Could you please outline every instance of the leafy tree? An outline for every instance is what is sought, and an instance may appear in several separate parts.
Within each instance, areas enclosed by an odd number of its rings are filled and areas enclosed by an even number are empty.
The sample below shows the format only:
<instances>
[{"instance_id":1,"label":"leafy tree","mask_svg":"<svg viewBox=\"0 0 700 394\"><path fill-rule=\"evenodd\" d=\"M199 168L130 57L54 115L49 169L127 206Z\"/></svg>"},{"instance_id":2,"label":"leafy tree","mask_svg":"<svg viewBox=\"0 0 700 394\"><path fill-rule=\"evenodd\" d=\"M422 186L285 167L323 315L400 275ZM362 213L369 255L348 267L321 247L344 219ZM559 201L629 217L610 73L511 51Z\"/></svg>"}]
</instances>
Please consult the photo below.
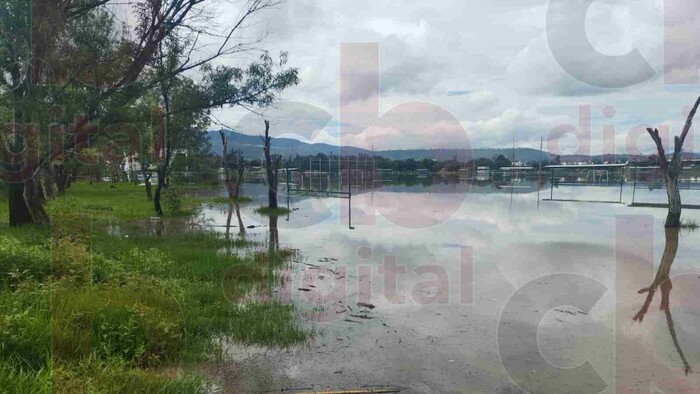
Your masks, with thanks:
<instances>
[{"instance_id":1,"label":"leafy tree","mask_svg":"<svg viewBox=\"0 0 700 394\"><path fill-rule=\"evenodd\" d=\"M1 177L9 183L10 224L15 225L50 222L44 210L39 176L57 159L67 151L80 156L94 139L87 137L106 131L104 126L112 123L122 109L165 80L169 80L202 66L217 58L256 49L262 37L247 40L244 33L251 24L246 22L256 15L277 4L277 0L248 0L243 4L239 15L220 29L213 25L209 6L216 0L148 0L132 4L138 27L131 34L125 34L113 23L100 23L113 21L106 8L110 0L36 0L30 1L0 0L0 96L5 107L11 109L14 118L5 129L2 140L5 163ZM187 35L191 47L182 51L180 61L157 79L142 79L142 71L154 65L165 39ZM65 111L59 122L63 125L63 138L39 138L38 131L53 120L44 118L51 106L71 104L79 109ZM213 50L198 50L198 42L206 38L216 45ZM254 98L242 97L242 102L254 102ZM40 149L40 143L50 146L54 149ZM24 152L22 157L12 152Z\"/></svg>"},{"instance_id":2,"label":"leafy tree","mask_svg":"<svg viewBox=\"0 0 700 394\"><path fill-rule=\"evenodd\" d=\"M503 167L508 167L512 165L512 162L508 159L502 154L493 157L493 163L491 164L491 168L495 169L499 169Z\"/></svg>"}]
</instances>

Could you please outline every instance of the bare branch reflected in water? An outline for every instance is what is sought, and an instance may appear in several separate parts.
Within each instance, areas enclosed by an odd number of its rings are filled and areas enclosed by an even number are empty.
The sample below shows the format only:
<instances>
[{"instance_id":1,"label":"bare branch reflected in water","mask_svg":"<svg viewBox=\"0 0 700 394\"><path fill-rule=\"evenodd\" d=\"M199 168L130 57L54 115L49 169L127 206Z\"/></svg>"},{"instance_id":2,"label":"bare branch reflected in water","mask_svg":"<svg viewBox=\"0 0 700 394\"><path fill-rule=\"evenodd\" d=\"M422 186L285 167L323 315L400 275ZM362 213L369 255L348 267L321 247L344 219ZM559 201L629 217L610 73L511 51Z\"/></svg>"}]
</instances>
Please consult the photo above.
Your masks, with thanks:
<instances>
[{"instance_id":1,"label":"bare branch reflected in water","mask_svg":"<svg viewBox=\"0 0 700 394\"><path fill-rule=\"evenodd\" d=\"M660 265L657 271L655 279L650 286L639 290L637 294L648 294L643 305L634 317L632 321L642 322L652 302L657 289L661 289L661 297L660 310L664 312L669 332L675 348L684 365L685 374L688 375L692 370L677 338L673 319L670 308L670 294L673 287L670 275L670 271L677 254L679 243L679 228L673 228L665 227L665 246Z\"/></svg>"}]
</instances>

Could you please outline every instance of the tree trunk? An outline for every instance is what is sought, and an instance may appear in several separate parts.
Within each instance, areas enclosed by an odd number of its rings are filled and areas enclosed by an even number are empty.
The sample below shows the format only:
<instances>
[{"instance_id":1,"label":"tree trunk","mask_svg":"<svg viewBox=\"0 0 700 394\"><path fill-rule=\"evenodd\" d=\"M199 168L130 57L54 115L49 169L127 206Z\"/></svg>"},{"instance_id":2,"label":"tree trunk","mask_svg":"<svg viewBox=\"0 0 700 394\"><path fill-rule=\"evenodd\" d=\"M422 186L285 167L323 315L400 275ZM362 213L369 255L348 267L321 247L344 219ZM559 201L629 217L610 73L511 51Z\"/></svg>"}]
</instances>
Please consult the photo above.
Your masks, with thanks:
<instances>
[{"instance_id":1,"label":"tree trunk","mask_svg":"<svg viewBox=\"0 0 700 394\"><path fill-rule=\"evenodd\" d=\"M65 185L65 189L69 188L73 182L77 179L78 171L77 167L72 169L67 178L67 181Z\"/></svg>"},{"instance_id":2,"label":"tree trunk","mask_svg":"<svg viewBox=\"0 0 700 394\"><path fill-rule=\"evenodd\" d=\"M270 209L278 209L277 198L277 185L276 185L274 172L272 166L272 161L266 157L267 166L266 170L267 174L268 188L268 204Z\"/></svg>"},{"instance_id":3,"label":"tree trunk","mask_svg":"<svg viewBox=\"0 0 700 394\"><path fill-rule=\"evenodd\" d=\"M147 200L149 201L153 201L153 197L152 188L150 180L152 175L151 174L146 172L147 171L142 171L142 174L144 178Z\"/></svg>"},{"instance_id":4,"label":"tree trunk","mask_svg":"<svg viewBox=\"0 0 700 394\"><path fill-rule=\"evenodd\" d=\"M68 175L67 177L67 170L66 172L64 165L60 165L56 164L58 165L54 165L53 175L55 179L57 194L62 197L65 193Z\"/></svg>"},{"instance_id":5,"label":"tree trunk","mask_svg":"<svg viewBox=\"0 0 700 394\"><path fill-rule=\"evenodd\" d=\"M43 185L42 190L43 188L44 196L45 200L51 200L54 196L53 178L50 164L45 164L42 168L42 177Z\"/></svg>"},{"instance_id":6,"label":"tree trunk","mask_svg":"<svg viewBox=\"0 0 700 394\"><path fill-rule=\"evenodd\" d=\"M43 206L43 197L40 186L39 187L37 176L24 182L24 190L23 194L27 209L28 209L33 223L39 225L45 225L50 224L50 219Z\"/></svg>"},{"instance_id":7,"label":"tree trunk","mask_svg":"<svg viewBox=\"0 0 700 394\"><path fill-rule=\"evenodd\" d=\"M678 185L678 178L668 174L665 175L667 194L669 204L667 218L665 224L666 227L671 227L676 228L681 226L681 222L682 204L680 192Z\"/></svg>"},{"instance_id":8,"label":"tree trunk","mask_svg":"<svg viewBox=\"0 0 700 394\"><path fill-rule=\"evenodd\" d=\"M233 184L228 177L228 171L226 170L225 180L225 184L229 198L232 198L238 196L235 192L234 186Z\"/></svg>"},{"instance_id":9,"label":"tree trunk","mask_svg":"<svg viewBox=\"0 0 700 394\"><path fill-rule=\"evenodd\" d=\"M33 223L32 217L24 198L24 187L23 183L8 183L9 222L10 226L19 226Z\"/></svg>"},{"instance_id":10,"label":"tree trunk","mask_svg":"<svg viewBox=\"0 0 700 394\"><path fill-rule=\"evenodd\" d=\"M77 167L70 171L66 168L64 164L54 165L52 173L55 180L57 194L60 196L63 196L68 188L69 188L72 182L77 176Z\"/></svg>"},{"instance_id":11,"label":"tree trunk","mask_svg":"<svg viewBox=\"0 0 700 394\"><path fill-rule=\"evenodd\" d=\"M658 161L661 171L665 178L668 201L668 213L665 225L668 228L679 228L681 224L682 205L680 192L678 186L678 180L683 170L682 159L682 152L685 141L691 129L694 117L700 105L700 98L698 98L689 113L684 127L680 135L674 138L674 148L671 160L668 160L658 129L646 128L657 148Z\"/></svg>"},{"instance_id":12,"label":"tree trunk","mask_svg":"<svg viewBox=\"0 0 700 394\"><path fill-rule=\"evenodd\" d=\"M234 190L234 197L239 197L241 194L241 188L244 177L245 168L246 167L239 163L239 167L237 173L237 178Z\"/></svg>"},{"instance_id":13,"label":"tree trunk","mask_svg":"<svg viewBox=\"0 0 700 394\"><path fill-rule=\"evenodd\" d=\"M33 224L33 219L24 197L24 183L16 179L14 182L8 183L8 192L9 222L10 226L20 226L29 224ZM18 128L18 123L23 121L23 114L20 107L17 103L21 102L23 98L21 89L14 89L13 100L12 106L13 114L12 124L13 130L13 152L18 153L22 151L25 147ZM20 71L16 66L11 69L12 80L16 82L20 81ZM10 171L19 171L21 165L13 162L10 166Z\"/></svg>"},{"instance_id":14,"label":"tree trunk","mask_svg":"<svg viewBox=\"0 0 700 394\"><path fill-rule=\"evenodd\" d=\"M223 129L219 131L222 142L222 165L224 173L224 182L229 198L239 197L238 190L239 184L234 185L231 180L228 159L228 140Z\"/></svg>"},{"instance_id":15,"label":"tree trunk","mask_svg":"<svg viewBox=\"0 0 700 394\"><path fill-rule=\"evenodd\" d=\"M265 137L263 138L264 144L264 153L266 164L266 172L268 187L268 205L269 209L278 209L277 198L277 186L275 180L275 176L273 168L273 164L270 151L271 139L269 135L269 121L265 120Z\"/></svg>"},{"instance_id":16,"label":"tree trunk","mask_svg":"<svg viewBox=\"0 0 700 394\"><path fill-rule=\"evenodd\" d=\"M157 170L158 180L156 187L154 198L154 207L156 212L159 216L163 216L163 210L161 204L161 200L162 190L165 185L172 153L171 146L169 125L170 107L170 102L169 89L165 86L164 82L161 82L161 93L163 101L163 109L164 109L160 127L162 128L163 140L163 161L161 166L159 166Z\"/></svg>"},{"instance_id":17,"label":"tree trunk","mask_svg":"<svg viewBox=\"0 0 700 394\"><path fill-rule=\"evenodd\" d=\"M154 201L154 207L157 214L161 216L163 215L163 212L161 204L161 198L162 190L165 184L165 171L158 169L158 180L153 201Z\"/></svg>"}]
</instances>

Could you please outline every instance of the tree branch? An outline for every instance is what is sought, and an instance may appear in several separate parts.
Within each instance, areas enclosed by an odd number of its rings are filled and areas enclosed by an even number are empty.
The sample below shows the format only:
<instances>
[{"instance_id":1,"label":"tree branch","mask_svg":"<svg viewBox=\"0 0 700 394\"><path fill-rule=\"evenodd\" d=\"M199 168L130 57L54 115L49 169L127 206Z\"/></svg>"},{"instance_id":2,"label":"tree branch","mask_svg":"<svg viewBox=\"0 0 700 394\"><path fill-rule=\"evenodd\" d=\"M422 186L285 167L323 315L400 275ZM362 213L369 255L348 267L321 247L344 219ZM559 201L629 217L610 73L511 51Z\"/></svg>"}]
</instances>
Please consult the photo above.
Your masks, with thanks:
<instances>
[{"instance_id":1,"label":"tree branch","mask_svg":"<svg viewBox=\"0 0 700 394\"><path fill-rule=\"evenodd\" d=\"M646 128L649 134L656 145L657 149L657 153L659 157L660 164L663 169L667 168L669 163L668 162L661 138L660 138L658 129Z\"/></svg>"},{"instance_id":2,"label":"tree branch","mask_svg":"<svg viewBox=\"0 0 700 394\"><path fill-rule=\"evenodd\" d=\"M689 114L687 119L683 130L680 136L680 141L681 149L689 132L692 126L693 119L700 105L700 96L695 103Z\"/></svg>"}]
</instances>

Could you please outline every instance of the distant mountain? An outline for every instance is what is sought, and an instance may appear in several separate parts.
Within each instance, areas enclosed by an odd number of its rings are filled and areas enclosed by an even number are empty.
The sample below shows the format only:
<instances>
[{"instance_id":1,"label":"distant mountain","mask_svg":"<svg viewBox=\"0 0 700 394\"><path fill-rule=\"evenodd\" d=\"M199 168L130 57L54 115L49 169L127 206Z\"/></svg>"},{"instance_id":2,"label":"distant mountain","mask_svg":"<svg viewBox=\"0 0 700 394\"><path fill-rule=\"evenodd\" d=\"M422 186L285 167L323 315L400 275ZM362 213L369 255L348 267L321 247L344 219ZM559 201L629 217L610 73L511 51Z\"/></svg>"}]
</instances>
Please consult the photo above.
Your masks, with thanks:
<instances>
[{"instance_id":1,"label":"distant mountain","mask_svg":"<svg viewBox=\"0 0 700 394\"><path fill-rule=\"evenodd\" d=\"M598 155L594 156L580 155L564 155L559 158L563 162L585 162L593 160L599 162L644 162L648 161L649 157L648 155L634 155L620 154L612 155L608 154L606 155ZM683 160L689 160L700 159L700 154L691 152L683 152ZM670 159L670 152L669 157Z\"/></svg>"},{"instance_id":2,"label":"distant mountain","mask_svg":"<svg viewBox=\"0 0 700 394\"><path fill-rule=\"evenodd\" d=\"M394 160L417 159L423 159L427 158L441 160L447 160L455 158L460 161L466 161L470 159L489 158L501 154L509 159L513 158L513 149L508 149L411 149L407 150L393 150L375 151L373 154ZM371 155L372 151L360 148L348 146L341 147L322 143L316 143L312 144L289 138L273 138L272 147L272 153L290 156L298 155L303 156L314 155L318 153L340 155L351 155L366 154ZM262 156L262 141L259 136L252 136L228 131L229 149L240 150L247 158L254 158ZM528 148L515 148L515 160L528 162L539 161L541 151ZM213 153L220 156L223 150L220 136L218 131L209 131L208 135ZM542 151L541 156L543 160L549 159L551 155Z\"/></svg>"}]
</instances>

